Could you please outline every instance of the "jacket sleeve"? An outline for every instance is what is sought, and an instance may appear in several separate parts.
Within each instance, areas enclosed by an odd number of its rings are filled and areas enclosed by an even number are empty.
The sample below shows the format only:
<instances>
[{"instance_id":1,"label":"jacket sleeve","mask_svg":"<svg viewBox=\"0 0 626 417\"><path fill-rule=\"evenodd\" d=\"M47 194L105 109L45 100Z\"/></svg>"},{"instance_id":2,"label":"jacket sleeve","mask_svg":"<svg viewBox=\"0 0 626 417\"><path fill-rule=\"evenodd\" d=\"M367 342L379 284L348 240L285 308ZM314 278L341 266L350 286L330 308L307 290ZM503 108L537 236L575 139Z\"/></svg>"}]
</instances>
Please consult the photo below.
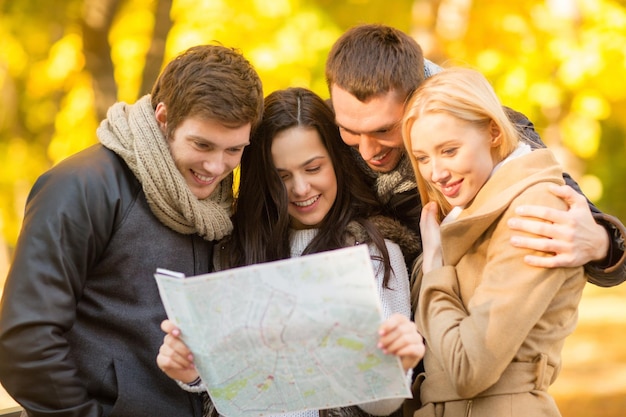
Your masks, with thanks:
<instances>
[{"instance_id":1,"label":"jacket sleeve","mask_svg":"<svg viewBox=\"0 0 626 417\"><path fill-rule=\"evenodd\" d=\"M0 310L0 379L7 392L32 416L62 415L67 416L99 416L102 412L98 404L88 396L85 384L81 379L73 360L65 335L72 327L76 319L76 305L82 294L82 289L90 269L104 249L114 225L116 213L110 197L115 191L105 183L105 176L95 165L84 164L85 170L72 157L70 162L62 163L38 179L27 200L23 225L7 280Z\"/></svg>"},{"instance_id":2,"label":"jacket sleeve","mask_svg":"<svg viewBox=\"0 0 626 417\"><path fill-rule=\"evenodd\" d=\"M512 205L495 227L494 231L481 246L486 245L484 263L480 262L474 265L462 263L458 266L447 265L424 274L421 283L416 321L426 340L428 348L442 366L461 398L472 398L495 384L512 360L533 361L520 356L549 345L553 350L567 333L572 332L576 322L576 307L585 283L581 268L537 268L524 264L523 257L531 251L508 245L511 233L506 225L507 218L511 216L514 209ZM468 285L468 281L476 282L473 294L461 293L460 281ZM525 204L537 204L542 200L540 194L536 198L524 200ZM526 342L531 348L523 354L520 348ZM553 207L559 207L557 197L553 196ZM528 339L531 329L534 333L532 339ZM543 202L547 198L543 192Z\"/></svg>"},{"instance_id":3,"label":"jacket sleeve","mask_svg":"<svg viewBox=\"0 0 626 417\"><path fill-rule=\"evenodd\" d=\"M611 287L626 281L626 254L624 246L624 240L626 236L626 230L618 218L602 213L592 202L586 199L595 221L606 229L609 239L609 250L604 260L591 262L585 265L586 274L589 282L602 287ZM508 116L522 134L523 138L531 145L532 149L538 149L546 147L535 130L533 124L525 115L507 107L503 107ZM580 194L585 196L576 181L568 174L564 172L563 176L566 183Z\"/></svg>"}]
</instances>

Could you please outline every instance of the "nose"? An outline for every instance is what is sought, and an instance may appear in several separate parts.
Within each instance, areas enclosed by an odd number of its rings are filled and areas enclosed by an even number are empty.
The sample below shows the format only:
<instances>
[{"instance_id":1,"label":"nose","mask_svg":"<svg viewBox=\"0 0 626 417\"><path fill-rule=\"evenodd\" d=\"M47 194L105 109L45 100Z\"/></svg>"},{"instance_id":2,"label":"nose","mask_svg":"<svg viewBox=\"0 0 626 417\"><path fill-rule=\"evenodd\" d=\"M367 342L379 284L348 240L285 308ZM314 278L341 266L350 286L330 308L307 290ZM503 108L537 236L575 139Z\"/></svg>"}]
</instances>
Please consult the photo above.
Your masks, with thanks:
<instances>
[{"instance_id":1,"label":"nose","mask_svg":"<svg viewBox=\"0 0 626 417\"><path fill-rule=\"evenodd\" d=\"M361 134L359 140L359 145L358 149L360 154L365 161L369 161L380 153L382 149L377 140L373 137L367 134Z\"/></svg>"},{"instance_id":2,"label":"nose","mask_svg":"<svg viewBox=\"0 0 626 417\"><path fill-rule=\"evenodd\" d=\"M203 168L209 173L213 175L217 176L222 174L226 168L226 163L223 154L219 152L214 152L216 153L211 153L203 163Z\"/></svg>"},{"instance_id":3,"label":"nose","mask_svg":"<svg viewBox=\"0 0 626 417\"><path fill-rule=\"evenodd\" d=\"M431 161L431 180L436 183L445 182L449 178L450 174L442 162L433 158Z\"/></svg>"},{"instance_id":4,"label":"nose","mask_svg":"<svg viewBox=\"0 0 626 417\"><path fill-rule=\"evenodd\" d=\"M310 189L310 185L308 181L303 176L297 175L292 179L291 187L292 193L296 196L306 196Z\"/></svg>"}]
</instances>

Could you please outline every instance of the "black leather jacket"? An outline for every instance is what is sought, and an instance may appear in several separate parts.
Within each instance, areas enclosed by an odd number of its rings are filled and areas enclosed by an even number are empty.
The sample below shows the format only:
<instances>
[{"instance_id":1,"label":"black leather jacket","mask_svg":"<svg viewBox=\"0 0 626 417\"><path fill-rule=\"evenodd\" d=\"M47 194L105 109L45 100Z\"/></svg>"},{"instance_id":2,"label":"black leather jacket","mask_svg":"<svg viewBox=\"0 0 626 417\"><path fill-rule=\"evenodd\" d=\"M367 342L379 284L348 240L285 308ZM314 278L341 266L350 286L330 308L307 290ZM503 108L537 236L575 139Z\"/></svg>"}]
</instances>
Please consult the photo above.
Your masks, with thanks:
<instances>
[{"instance_id":1,"label":"black leather jacket","mask_svg":"<svg viewBox=\"0 0 626 417\"><path fill-rule=\"evenodd\" d=\"M40 177L34 186L28 199L23 226L6 284L0 311L0 380L9 393L33 416L61 415L66 416L144 416L148 417L201 416L201 402L198 396L182 390L157 367L155 359L164 336L159 326L166 316L153 275L158 266L192 275L209 272L212 244L196 236L182 235L164 226L150 211L140 184L124 162L116 155L100 145L96 145L64 161Z\"/></svg>"}]
</instances>

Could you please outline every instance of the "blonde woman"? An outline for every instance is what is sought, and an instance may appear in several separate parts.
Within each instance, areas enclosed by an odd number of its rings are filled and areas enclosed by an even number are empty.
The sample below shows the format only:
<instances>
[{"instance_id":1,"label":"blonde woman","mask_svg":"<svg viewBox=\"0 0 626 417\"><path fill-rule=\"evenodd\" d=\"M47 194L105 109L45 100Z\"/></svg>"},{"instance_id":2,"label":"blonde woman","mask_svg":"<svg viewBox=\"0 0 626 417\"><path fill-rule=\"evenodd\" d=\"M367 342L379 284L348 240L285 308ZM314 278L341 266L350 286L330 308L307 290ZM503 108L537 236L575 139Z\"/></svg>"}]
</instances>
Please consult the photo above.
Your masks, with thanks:
<instances>
[{"instance_id":1,"label":"blonde woman","mask_svg":"<svg viewBox=\"0 0 626 417\"><path fill-rule=\"evenodd\" d=\"M509 245L512 231L505 225L518 205L537 205L566 210L566 204L549 190L563 183L562 169L548 149L531 151L504 113L501 104L489 83L479 72L460 68L445 70L425 81L409 99L402 127L405 145L416 175L420 196L424 205L420 223L423 242L423 256L413 291L417 299L415 320L428 348L424 358L425 373L419 376L415 385L422 404L414 417L423 416L560 416L557 406L546 390L556 378L561 365L560 353L565 339L574 330L577 320L577 308L586 279L582 268L538 268L524 263L524 256L542 254Z\"/></svg>"}]
</instances>

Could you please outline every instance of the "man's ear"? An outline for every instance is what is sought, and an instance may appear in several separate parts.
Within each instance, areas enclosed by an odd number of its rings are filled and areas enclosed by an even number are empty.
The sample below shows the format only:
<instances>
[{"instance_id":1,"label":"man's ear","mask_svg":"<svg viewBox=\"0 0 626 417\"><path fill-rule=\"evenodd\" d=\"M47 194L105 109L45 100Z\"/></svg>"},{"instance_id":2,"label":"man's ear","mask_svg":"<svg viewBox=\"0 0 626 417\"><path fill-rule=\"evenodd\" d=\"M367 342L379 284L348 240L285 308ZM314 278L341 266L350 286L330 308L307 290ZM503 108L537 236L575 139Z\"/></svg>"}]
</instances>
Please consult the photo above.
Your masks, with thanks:
<instances>
[{"instance_id":1,"label":"man's ear","mask_svg":"<svg viewBox=\"0 0 626 417\"><path fill-rule=\"evenodd\" d=\"M160 128L164 135L166 135L167 125L167 111L166 106L163 102L159 102L155 110L155 117Z\"/></svg>"},{"instance_id":2,"label":"man's ear","mask_svg":"<svg viewBox=\"0 0 626 417\"><path fill-rule=\"evenodd\" d=\"M500 127L492 120L491 119L488 130L489 131L491 146L493 147L497 147L501 144L502 140L502 133Z\"/></svg>"}]
</instances>

